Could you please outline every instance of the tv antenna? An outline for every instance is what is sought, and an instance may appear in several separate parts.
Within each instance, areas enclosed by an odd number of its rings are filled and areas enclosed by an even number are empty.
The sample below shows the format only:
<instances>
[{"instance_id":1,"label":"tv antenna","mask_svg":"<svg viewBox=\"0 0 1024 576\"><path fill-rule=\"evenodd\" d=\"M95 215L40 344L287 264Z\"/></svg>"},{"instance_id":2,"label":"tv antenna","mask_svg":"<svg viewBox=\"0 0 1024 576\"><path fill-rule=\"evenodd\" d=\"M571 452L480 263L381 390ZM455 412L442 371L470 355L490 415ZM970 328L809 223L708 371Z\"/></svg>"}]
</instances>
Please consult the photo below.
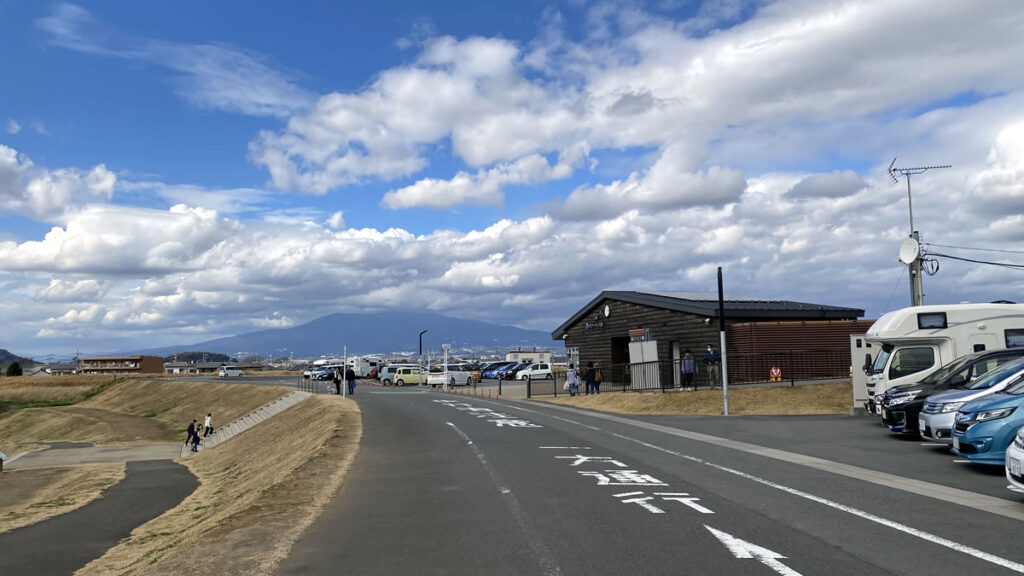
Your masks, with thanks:
<instances>
[{"instance_id":1,"label":"tv antenna","mask_svg":"<svg viewBox=\"0 0 1024 576\"><path fill-rule=\"evenodd\" d=\"M907 184L908 206L910 229L909 240L905 240L900 249L900 261L908 265L910 273L911 306L923 306L923 289L921 279L923 257L920 250L920 240L919 233L914 229L911 189L911 175L918 175L933 169L951 168L951 165L938 165L903 168L895 167L896 157L894 157L888 168L888 172L894 183L898 183L900 175L905 177Z\"/></svg>"}]
</instances>

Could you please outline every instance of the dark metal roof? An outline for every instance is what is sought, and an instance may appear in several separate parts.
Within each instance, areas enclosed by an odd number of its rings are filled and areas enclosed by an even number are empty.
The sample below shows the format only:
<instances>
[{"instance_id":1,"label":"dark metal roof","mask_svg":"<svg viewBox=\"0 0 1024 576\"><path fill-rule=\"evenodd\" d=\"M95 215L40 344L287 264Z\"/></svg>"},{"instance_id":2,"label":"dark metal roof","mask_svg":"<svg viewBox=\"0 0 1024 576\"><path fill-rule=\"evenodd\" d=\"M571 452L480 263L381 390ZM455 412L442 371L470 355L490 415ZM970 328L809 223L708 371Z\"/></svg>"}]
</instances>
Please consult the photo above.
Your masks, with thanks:
<instances>
[{"instance_id":1,"label":"dark metal roof","mask_svg":"<svg viewBox=\"0 0 1024 576\"><path fill-rule=\"evenodd\" d=\"M726 318L737 320L825 320L856 319L865 315L864 310L844 307L780 300L774 300L723 295ZM552 332L552 339L559 340L565 330L586 315L602 300L619 301L668 310L688 313L713 318L718 318L718 292L648 292L626 291L603 291L569 319Z\"/></svg>"}]
</instances>

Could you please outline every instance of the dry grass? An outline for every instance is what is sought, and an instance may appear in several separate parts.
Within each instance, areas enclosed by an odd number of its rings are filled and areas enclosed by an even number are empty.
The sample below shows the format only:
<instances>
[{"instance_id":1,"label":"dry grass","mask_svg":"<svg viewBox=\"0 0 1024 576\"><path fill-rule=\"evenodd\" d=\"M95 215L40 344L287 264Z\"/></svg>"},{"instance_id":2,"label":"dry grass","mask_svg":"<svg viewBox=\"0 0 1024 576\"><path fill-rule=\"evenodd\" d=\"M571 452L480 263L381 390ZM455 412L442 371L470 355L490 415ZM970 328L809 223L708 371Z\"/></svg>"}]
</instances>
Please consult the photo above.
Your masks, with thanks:
<instances>
[{"instance_id":1,"label":"dry grass","mask_svg":"<svg viewBox=\"0 0 1024 576\"><path fill-rule=\"evenodd\" d=\"M213 413L215 427L224 424L292 390L286 387L140 379L120 382L91 399L71 406L20 409L0 420L0 450L10 455L43 447L46 443L61 441L90 442L96 444L115 444L148 442L184 441L187 425L194 417L200 422L209 411Z\"/></svg>"},{"instance_id":2,"label":"dry grass","mask_svg":"<svg viewBox=\"0 0 1024 576\"><path fill-rule=\"evenodd\" d=\"M850 382L840 382L796 386L746 387L729 389L729 412L735 415L847 414L852 406L852 388ZM543 401L608 412L625 414L692 415L721 415L723 410L722 390L701 390L640 393L622 393L608 392L597 395L572 397L566 396L538 399Z\"/></svg>"},{"instance_id":3,"label":"dry grass","mask_svg":"<svg viewBox=\"0 0 1024 576\"><path fill-rule=\"evenodd\" d=\"M4 471L0 478L0 533L27 526L57 515L66 513L81 507L101 496L107 489L123 479L125 471L125 463L101 463L62 468L47 468Z\"/></svg>"},{"instance_id":4,"label":"dry grass","mask_svg":"<svg viewBox=\"0 0 1024 576\"><path fill-rule=\"evenodd\" d=\"M184 462L200 478L201 486L176 508L133 531L131 537L76 573L81 576L120 574L172 574L193 573L231 575L270 574L302 532L315 519L330 498L338 491L356 453L362 429L358 408L352 401L334 396L317 396L298 404L212 450L204 451Z\"/></svg>"},{"instance_id":5,"label":"dry grass","mask_svg":"<svg viewBox=\"0 0 1024 576\"><path fill-rule=\"evenodd\" d=\"M108 375L76 375L72 376L25 376L0 378L0 401L16 403L35 402L51 402L72 401L83 398L88 392L102 385L112 381L112 377Z\"/></svg>"},{"instance_id":6,"label":"dry grass","mask_svg":"<svg viewBox=\"0 0 1024 576\"><path fill-rule=\"evenodd\" d=\"M184 441L184 431L193 418L198 419L200 424L207 413L213 413L215 426L222 425L295 389L281 386L261 386L212 382L199 382L183 380L138 379L123 382L78 406L100 409L153 419L180 433L180 439Z\"/></svg>"}]
</instances>

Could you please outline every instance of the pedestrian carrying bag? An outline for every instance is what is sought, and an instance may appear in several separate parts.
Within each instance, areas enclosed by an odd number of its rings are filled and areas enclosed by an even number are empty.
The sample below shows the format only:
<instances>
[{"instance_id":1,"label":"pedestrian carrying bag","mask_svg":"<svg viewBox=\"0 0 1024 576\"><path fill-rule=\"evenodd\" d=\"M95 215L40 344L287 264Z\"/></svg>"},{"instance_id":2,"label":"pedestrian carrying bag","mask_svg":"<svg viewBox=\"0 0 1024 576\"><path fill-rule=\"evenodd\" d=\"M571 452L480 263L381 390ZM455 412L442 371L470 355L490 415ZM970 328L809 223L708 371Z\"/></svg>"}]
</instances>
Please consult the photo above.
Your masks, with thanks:
<instances>
[{"instance_id":1,"label":"pedestrian carrying bag","mask_svg":"<svg viewBox=\"0 0 1024 576\"><path fill-rule=\"evenodd\" d=\"M567 379L563 385L563 391L568 391L570 388L570 384L568 380Z\"/></svg>"},{"instance_id":2,"label":"pedestrian carrying bag","mask_svg":"<svg viewBox=\"0 0 1024 576\"><path fill-rule=\"evenodd\" d=\"M602 380L602 375L600 370L597 370L594 379L596 383L601 383L603 379Z\"/></svg>"}]
</instances>

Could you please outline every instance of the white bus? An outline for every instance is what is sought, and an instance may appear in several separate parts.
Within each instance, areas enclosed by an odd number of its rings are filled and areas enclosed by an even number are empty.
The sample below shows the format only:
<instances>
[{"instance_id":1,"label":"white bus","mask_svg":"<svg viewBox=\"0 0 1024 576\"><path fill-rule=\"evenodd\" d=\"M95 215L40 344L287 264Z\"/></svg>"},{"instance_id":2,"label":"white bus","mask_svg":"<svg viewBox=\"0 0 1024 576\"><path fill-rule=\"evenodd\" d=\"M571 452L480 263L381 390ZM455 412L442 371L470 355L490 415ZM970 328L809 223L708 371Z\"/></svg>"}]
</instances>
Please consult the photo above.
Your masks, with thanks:
<instances>
[{"instance_id":1,"label":"white bus","mask_svg":"<svg viewBox=\"0 0 1024 576\"><path fill-rule=\"evenodd\" d=\"M873 398L894 386L915 383L949 362L971 353L1020 346L1024 346L1024 304L998 303L934 305L905 308L884 314L872 326L864 337L874 354L862 348L855 352L864 355L851 357L855 365L864 360L863 370L867 373L868 409L877 411Z\"/></svg>"}]
</instances>

